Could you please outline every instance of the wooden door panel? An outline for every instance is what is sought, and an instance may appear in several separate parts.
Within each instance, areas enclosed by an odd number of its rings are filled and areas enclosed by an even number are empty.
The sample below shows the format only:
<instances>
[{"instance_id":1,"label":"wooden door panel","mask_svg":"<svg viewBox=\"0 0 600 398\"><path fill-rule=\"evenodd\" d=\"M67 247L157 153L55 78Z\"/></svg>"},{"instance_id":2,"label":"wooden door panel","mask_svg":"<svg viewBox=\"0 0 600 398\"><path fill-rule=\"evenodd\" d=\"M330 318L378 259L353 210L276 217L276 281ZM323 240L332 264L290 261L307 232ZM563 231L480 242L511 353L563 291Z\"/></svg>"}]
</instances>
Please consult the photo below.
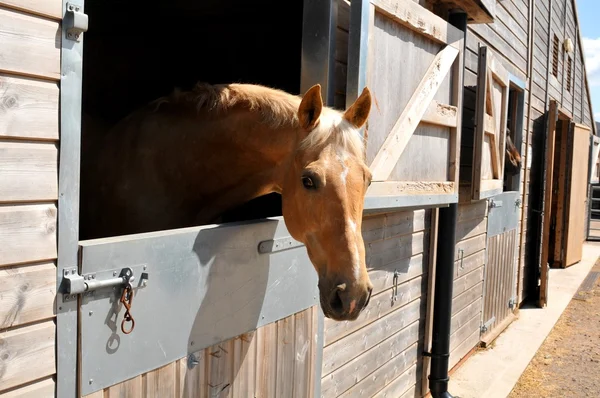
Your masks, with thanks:
<instances>
[{"instance_id":1,"label":"wooden door panel","mask_svg":"<svg viewBox=\"0 0 600 398\"><path fill-rule=\"evenodd\" d=\"M371 0L368 5L361 2L351 3L356 8L350 21L347 103L352 103L365 85L370 89L374 100L367 128L367 161L373 174L373 182L367 193L364 209L396 208L444 204L458 202L458 172L461 117L464 33L411 0Z\"/></svg>"},{"instance_id":2,"label":"wooden door panel","mask_svg":"<svg viewBox=\"0 0 600 398\"><path fill-rule=\"evenodd\" d=\"M479 200L493 196L502 192L503 186L503 175L509 91L509 74L498 59L486 46L482 46L479 51L478 78L476 105L474 148L474 155L472 171L471 200Z\"/></svg>"}]
</instances>

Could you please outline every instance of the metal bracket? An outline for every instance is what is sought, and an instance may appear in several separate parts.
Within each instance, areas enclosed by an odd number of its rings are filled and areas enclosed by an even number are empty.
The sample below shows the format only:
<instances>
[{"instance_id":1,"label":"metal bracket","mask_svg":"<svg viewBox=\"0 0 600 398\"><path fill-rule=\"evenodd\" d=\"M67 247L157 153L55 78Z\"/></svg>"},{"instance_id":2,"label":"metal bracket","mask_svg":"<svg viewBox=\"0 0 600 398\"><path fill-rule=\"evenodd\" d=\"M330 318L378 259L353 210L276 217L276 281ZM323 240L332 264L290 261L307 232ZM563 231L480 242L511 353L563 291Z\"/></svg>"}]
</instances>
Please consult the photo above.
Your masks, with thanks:
<instances>
[{"instance_id":1,"label":"metal bracket","mask_svg":"<svg viewBox=\"0 0 600 398\"><path fill-rule=\"evenodd\" d=\"M67 12L63 22L67 27L66 32L67 39L72 40L79 42L81 39L81 34L88 31L88 16L84 13L80 11L81 7L77 4L67 3Z\"/></svg>"},{"instance_id":2,"label":"metal bracket","mask_svg":"<svg viewBox=\"0 0 600 398\"><path fill-rule=\"evenodd\" d=\"M285 237L276 239L261 241L258 246L258 251L261 253L269 253L293 248L303 246L303 244L296 240L291 237Z\"/></svg>"},{"instance_id":3,"label":"metal bracket","mask_svg":"<svg viewBox=\"0 0 600 398\"><path fill-rule=\"evenodd\" d=\"M515 308L516 304L516 298L512 297L514 298L509 299L508 306L511 310Z\"/></svg>"},{"instance_id":4,"label":"metal bracket","mask_svg":"<svg viewBox=\"0 0 600 398\"><path fill-rule=\"evenodd\" d=\"M397 300L398 290L398 281L400 274L398 270L395 270L393 276L392 298L392 300L391 304L394 305L394 304Z\"/></svg>"},{"instance_id":5,"label":"metal bracket","mask_svg":"<svg viewBox=\"0 0 600 398\"><path fill-rule=\"evenodd\" d=\"M502 207L502 201L491 199L489 203L489 208L495 208Z\"/></svg>"},{"instance_id":6,"label":"metal bracket","mask_svg":"<svg viewBox=\"0 0 600 398\"><path fill-rule=\"evenodd\" d=\"M77 273L77 268L64 269L62 289L63 297L63 301L72 301L77 299L77 295L81 294L85 297L93 295L97 289L114 288L120 286L124 286L128 283L133 283L136 279L135 274L140 275L140 281L138 287L143 287L147 286L148 276L147 265L140 265L133 267L128 267L118 270L111 270L98 273L90 273L82 275Z\"/></svg>"},{"instance_id":7,"label":"metal bracket","mask_svg":"<svg viewBox=\"0 0 600 398\"><path fill-rule=\"evenodd\" d=\"M495 322L495 316L492 317L492 318L488 320L485 324L483 324L480 328L481 333L486 333L491 325L492 324Z\"/></svg>"},{"instance_id":8,"label":"metal bracket","mask_svg":"<svg viewBox=\"0 0 600 398\"><path fill-rule=\"evenodd\" d=\"M521 198L517 198L515 202L516 207L519 207L520 208L522 204L522 202Z\"/></svg>"}]
</instances>

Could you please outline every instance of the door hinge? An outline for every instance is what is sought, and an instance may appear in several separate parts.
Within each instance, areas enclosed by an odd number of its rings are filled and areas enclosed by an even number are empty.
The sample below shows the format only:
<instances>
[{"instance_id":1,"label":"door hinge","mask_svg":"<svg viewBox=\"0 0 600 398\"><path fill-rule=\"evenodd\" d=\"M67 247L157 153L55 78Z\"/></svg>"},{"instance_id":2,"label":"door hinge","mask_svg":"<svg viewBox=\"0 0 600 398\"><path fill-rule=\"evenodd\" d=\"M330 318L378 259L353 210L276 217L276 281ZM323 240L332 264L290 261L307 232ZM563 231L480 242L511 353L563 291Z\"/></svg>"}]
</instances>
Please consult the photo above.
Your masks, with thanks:
<instances>
[{"instance_id":1,"label":"door hinge","mask_svg":"<svg viewBox=\"0 0 600 398\"><path fill-rule=\"evenodd\" d=\"M76 4L67 3L67 11L65 17L63 21L66 27L66 35L67 39L72 40L79 42L81 39L81 34L88 31L88 17L85 13L81 12L81 6Z\"/></svg>"},{"instance_id":2,"label":"door hinge","mask_svg":"<svg viewBox=\"0 0 600 398\"><path fill-rule=\"evenodd\" d=\"M495 322L495 316L494 316L490 319L480 327L481 334L482 333L486 333L491 325Z\"/></svg>"},{"instance_id":3,"label":"door hinge","mask_svg":"<svg viewBox=\"0 0 600 398\"><path fill-rule=\"evenodd\" d=\"M77 268L64 269L63 274L63 282L61 285L61 290L64 302L76 300L79 294L86 296L93 295L96 290L111 288L124 287L136 280L136 273L139 277L138 288L147 287L148 278L147 265L140 265L138 266L122 268L122 269L109 270L81 275L77 272Z\"/></svg>"}]
</instances>

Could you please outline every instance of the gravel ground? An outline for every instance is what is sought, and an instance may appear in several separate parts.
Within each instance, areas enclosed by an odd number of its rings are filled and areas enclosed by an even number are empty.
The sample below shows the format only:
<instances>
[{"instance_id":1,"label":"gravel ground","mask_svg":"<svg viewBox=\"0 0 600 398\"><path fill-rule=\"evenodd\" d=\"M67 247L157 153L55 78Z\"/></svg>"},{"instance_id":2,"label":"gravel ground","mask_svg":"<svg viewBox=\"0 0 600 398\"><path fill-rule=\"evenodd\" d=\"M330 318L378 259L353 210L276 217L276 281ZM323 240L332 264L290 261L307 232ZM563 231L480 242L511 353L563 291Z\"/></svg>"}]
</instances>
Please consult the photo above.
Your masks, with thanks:
<instances>
[{"instance_id":1,"label":"gravel ground","mask_svg":"<svg viewBox=\"0 0 600 398\"><path fill-rule=\"evenodd\" d=\"M518 381L508 398L561 398L600 397L600 277L595 282L586 286L586 280L582 285L561 316L552 331L542 345ZM596 276L600 271L600 259L591 270L590 275Z\"/></svg>"}]
</instances>

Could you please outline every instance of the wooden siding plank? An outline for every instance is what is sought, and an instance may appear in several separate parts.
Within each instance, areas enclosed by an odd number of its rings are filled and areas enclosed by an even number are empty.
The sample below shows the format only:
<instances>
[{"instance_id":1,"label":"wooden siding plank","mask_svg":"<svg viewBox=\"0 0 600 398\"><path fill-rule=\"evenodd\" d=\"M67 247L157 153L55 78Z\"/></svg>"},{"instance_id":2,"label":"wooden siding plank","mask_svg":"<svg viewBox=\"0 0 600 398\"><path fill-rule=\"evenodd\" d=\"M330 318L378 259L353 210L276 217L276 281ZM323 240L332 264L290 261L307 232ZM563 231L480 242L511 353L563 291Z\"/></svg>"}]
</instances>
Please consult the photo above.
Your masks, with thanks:
<instances>
[{"instance_id":1,"label":"wooden siding plank","mask_svg":"<svg viewBox=\"0 0 600 398\"><path fill-rule=\"evenodd\" d=\"M359 383L340 395L340 397L365 396L371 397L388 385L394 380L400 376L406 371L410 369L417 361L420 352L419 348L421 344L415 343L405 351L404 355L398 357L397 360L393 360L388 362ZM411 385L411 381L416 383L416 377L408 377L406 389Z\"/></svg>"},{"instance_id":2,"label":"wooden siding plank","mask_svg":"<svg viewBox=\"0 0 600 398\"><path fill-rule=\"evenodd\" d=\"M0 202L45 201L57 200L58 196L58 149L55 143L0 142Z\"/></svg>"},{"instance_id":3,"label":"wooden siding plank","mask_svg":"<svg viewBox=\"0 0 600 398\"><path fill-rule=\"evenodd\" d=\"M455 262L455 279L467 274L479 267L484 265L486 257L485 246L478 251L468 256L463 257L462 262L460 258Z\"/></svg>"},{"instance_id":4,"label":"wooden siding plank","mask_svg":"<svg viewBox=\"0 0 600 398\"><path fill-rule=\"evenodd\" d=\"M0 394L1 398L49 398L55 396L55 381L51 376L42 380L33 383L23 387L19 388ZM103 398L102 394L97 398Z\"/></svg>"},{"instance_id":5,"label":"wooden siding plank","mask_svg":"<svg viewBox=\"0 0 600 398\"><path fill-rule=\"evenodd\" d=\"M23 78L13 77L0 73L0 137L23 138L50 140L59 140L59 86L55 83L29 78Z\"/></svg>"},{"instance_id":6,"label":"wooden siding plank","mask_svg":"<svg viewBox=\"0 0 600 398\"><path fill-rule=\"evenodd\" d=\"M371 349L366 351L323 378L321 394L323 398L333 398L337 397L367 378L372 373L388 362L393 361L396 363L401 363L405 361L408 348L413 344L419 341L420 331L422 332L423 322L417 321L406 328L383 341Z\"/></svg>"},{"instance_id":7,"label":"wooden siding plank","mask_svg":"<svg viewBox=\"0 0 600 398\"><path fill-rule=\"evenodd\" d=\"M391 238L398 236L422 231L426 229L426 210L418 210L416 211L406 211L373 216L368 216L363 219L362 226L362 233L365 243L368 243Z\"/></svg>"},{"instance_id":8,"label":"wooden siding plank","mask_svg":"<svg viewBox=\"0 0 600 398\"><path fill-rule=\"evenodd\" d=\"M172 362L162 367L142 375L142 386L143 392L142 396L149 398L174 397L177 395L178 385L176 362Z\"/></svg>"},{"instance_id":9,"label":"wooden siding plank","mask_svg":"<svg viewBox=\"0 0 600 398\"><path fill-rule=\"evenodd\" d=\"M402 374L392 381L383 389L373 396L373 398L394 398L399 396L404 393L400 398L405 398L417 396L418 395L411 395L411 387L417 383L419 375L420 374L418 364L415 364ZM416 388L412 391L418 391Z\"/></svg>"},{"instance_id":10,"label":"wooden siding plank","mask_svg":"<svg viewBox=\"0 0 600 398\"><path fill-rule=\"evenodd\" d=\"M142 376L137 376L137 377L130 379L118 384L105 389L104 398L119 398L123 397L132 398L143 398L143 393Z\"/></svg>"},{"instance_id":11,"label":"wooden siding plank","mask_svg":"<svg viewBox=\"0 0 600 398\"><path fill-rule=\"evenodd\" d=\"M0 243L0 266L7 265L55 259L57 254L56 241L56 223L57 209L54 204L40 204L36 205L0 206Z\"/></svg>"},{"instance_id":12,"label":"wooden siding plank","mask_svg":"<svg viewBox=\"0 0 600 398\"><path fill-rule=\"evenodd\" d=\"M55 363L55 326L52 320L41 323L15 329L0 333L0 392L53 374L56 372Z\"/></svg>"},{"instance_id":13,"label":"wooden siding plank","mask_svg":"<svg viewBox=\"0 0 600 398\"><path fill-rule=\"evenodd\" d=\"M271 372L277 369L277 349L272 342L277 342L277 327L276 323L271 323L258 329L257 334L257 357L256 380L256 388L255 397L276 398L276 379Z\"/></svg>"},{"instance_id":14,"label":"wooden siding plank","mask_svg":"<svg viewBox=\"0 0 600 398\"><path fill-rule=\"evenodd\" d=\"M312 359L312 355L315 348L313 344L313 338L317 333L317 326L313 321L313 317L312 308L295 315L295 341L294 339L295 350L294 361L295 359L294 378L292 385L292 397L309 397L313 391L313 384L309 382L313 379L311 371ZM320 383L320 380L316 380L315 383Z\"/></svg>"},{"instance_id":15,"label":"wooden siding plank","mask_svg":"<svg viewBox=\"0 0 600 398\"><path fill-rule=\"evenodd\" d=\"M281 397L291 397L293 394L295 359L295 317L291 316L284 319L277 321L277 367L275 371L276 375L276 396Z\"/></svg>"},{"instance_id":16,"label":"wooden siding plank","mask_svg":"<svg viewBox=\"0 0 600 398\"><path fill-rule=\"evenodd\" d=\"M54 317L54 300L56 292L56 267L54 263L32 265L0 268L0 295L1 299L0 312L0 331L23 324Z\"/></svg>"},{"instance_id":17,"label":"wooden siding plank","mask_svg":"<svg viewBox=\"0 0 600 398\"><path fill-rule=\"evenodd\" d=\"M396 291L390 286L388 290L371 297L368 307L364 309L355 321L346 321L340 322L329 319L325 319L325 327L324 340L326 344L336 341L361 328L383 317L393 311L421 297L425 289L425 279L421 276L397 286L397 301L393 301L393 293Z\"/></svg>"},{"instance_id":18,"label":"wooden siding plank","mask_svg":"<svg viewBox=\"0 0 600 398\"><path fill-rule=\"evenodd\" d=\"M61 29L58 22L32 16L19 12L0 7L0 48L2 48L2 57L0 57L0 71L48 78L54 80L60 80L60 74Z\"/></svg>"},{"instance_id":19,"label":"wooden siding plank","mask_svg":"<svg viewBox=\"0 0 600 398\"><path fill-rule=\"evenodd\" d=\"M403 235L397 238L370 243L366 245L366 253L367 263L370 269L378 268L379 269L389 264L396 262L400 259L407 258L413 255L423 253L425 245L428 240L428 232L419 232L411 235Z\"/></svg>"},{"instance_id":20,"label":"wooden siding plank","mask_svg":"<svg viewBox=\"0 0 600 398\"><path fill-rule=\"evenodd\" d=\"M58 0L0 0L0 6L4 6L22 11L36 14L50 18L57 19L62 19L62 1Z\"/></svg>"},{"instance_id":21,"label":"wooden siding plank","mask_svg":"<svg viewBox=\"0 0 600 398\"><path fill-rule=\"evenodd\" d=\"M454 280L453 294L453 298L454 298L466 291L470 289L474 286L483 281L484 276L483 267L480 266L479 268L458 278Z\"/></svg>"},{"instance_id":22,"label":"wooden siding plank","mask_svg":"<svg viewBox=\"0 0 600 398\"><path fill-rule=\"evenodd\" d=\"M420 298L397 310L390 313L376 322L372 323L343 339L339 340L332 344L326 345L323 352L323 375L327 375L364 352L375 346L385 339L403 329L424 316L424 306Z\"/></svg>"}]
</instances>

